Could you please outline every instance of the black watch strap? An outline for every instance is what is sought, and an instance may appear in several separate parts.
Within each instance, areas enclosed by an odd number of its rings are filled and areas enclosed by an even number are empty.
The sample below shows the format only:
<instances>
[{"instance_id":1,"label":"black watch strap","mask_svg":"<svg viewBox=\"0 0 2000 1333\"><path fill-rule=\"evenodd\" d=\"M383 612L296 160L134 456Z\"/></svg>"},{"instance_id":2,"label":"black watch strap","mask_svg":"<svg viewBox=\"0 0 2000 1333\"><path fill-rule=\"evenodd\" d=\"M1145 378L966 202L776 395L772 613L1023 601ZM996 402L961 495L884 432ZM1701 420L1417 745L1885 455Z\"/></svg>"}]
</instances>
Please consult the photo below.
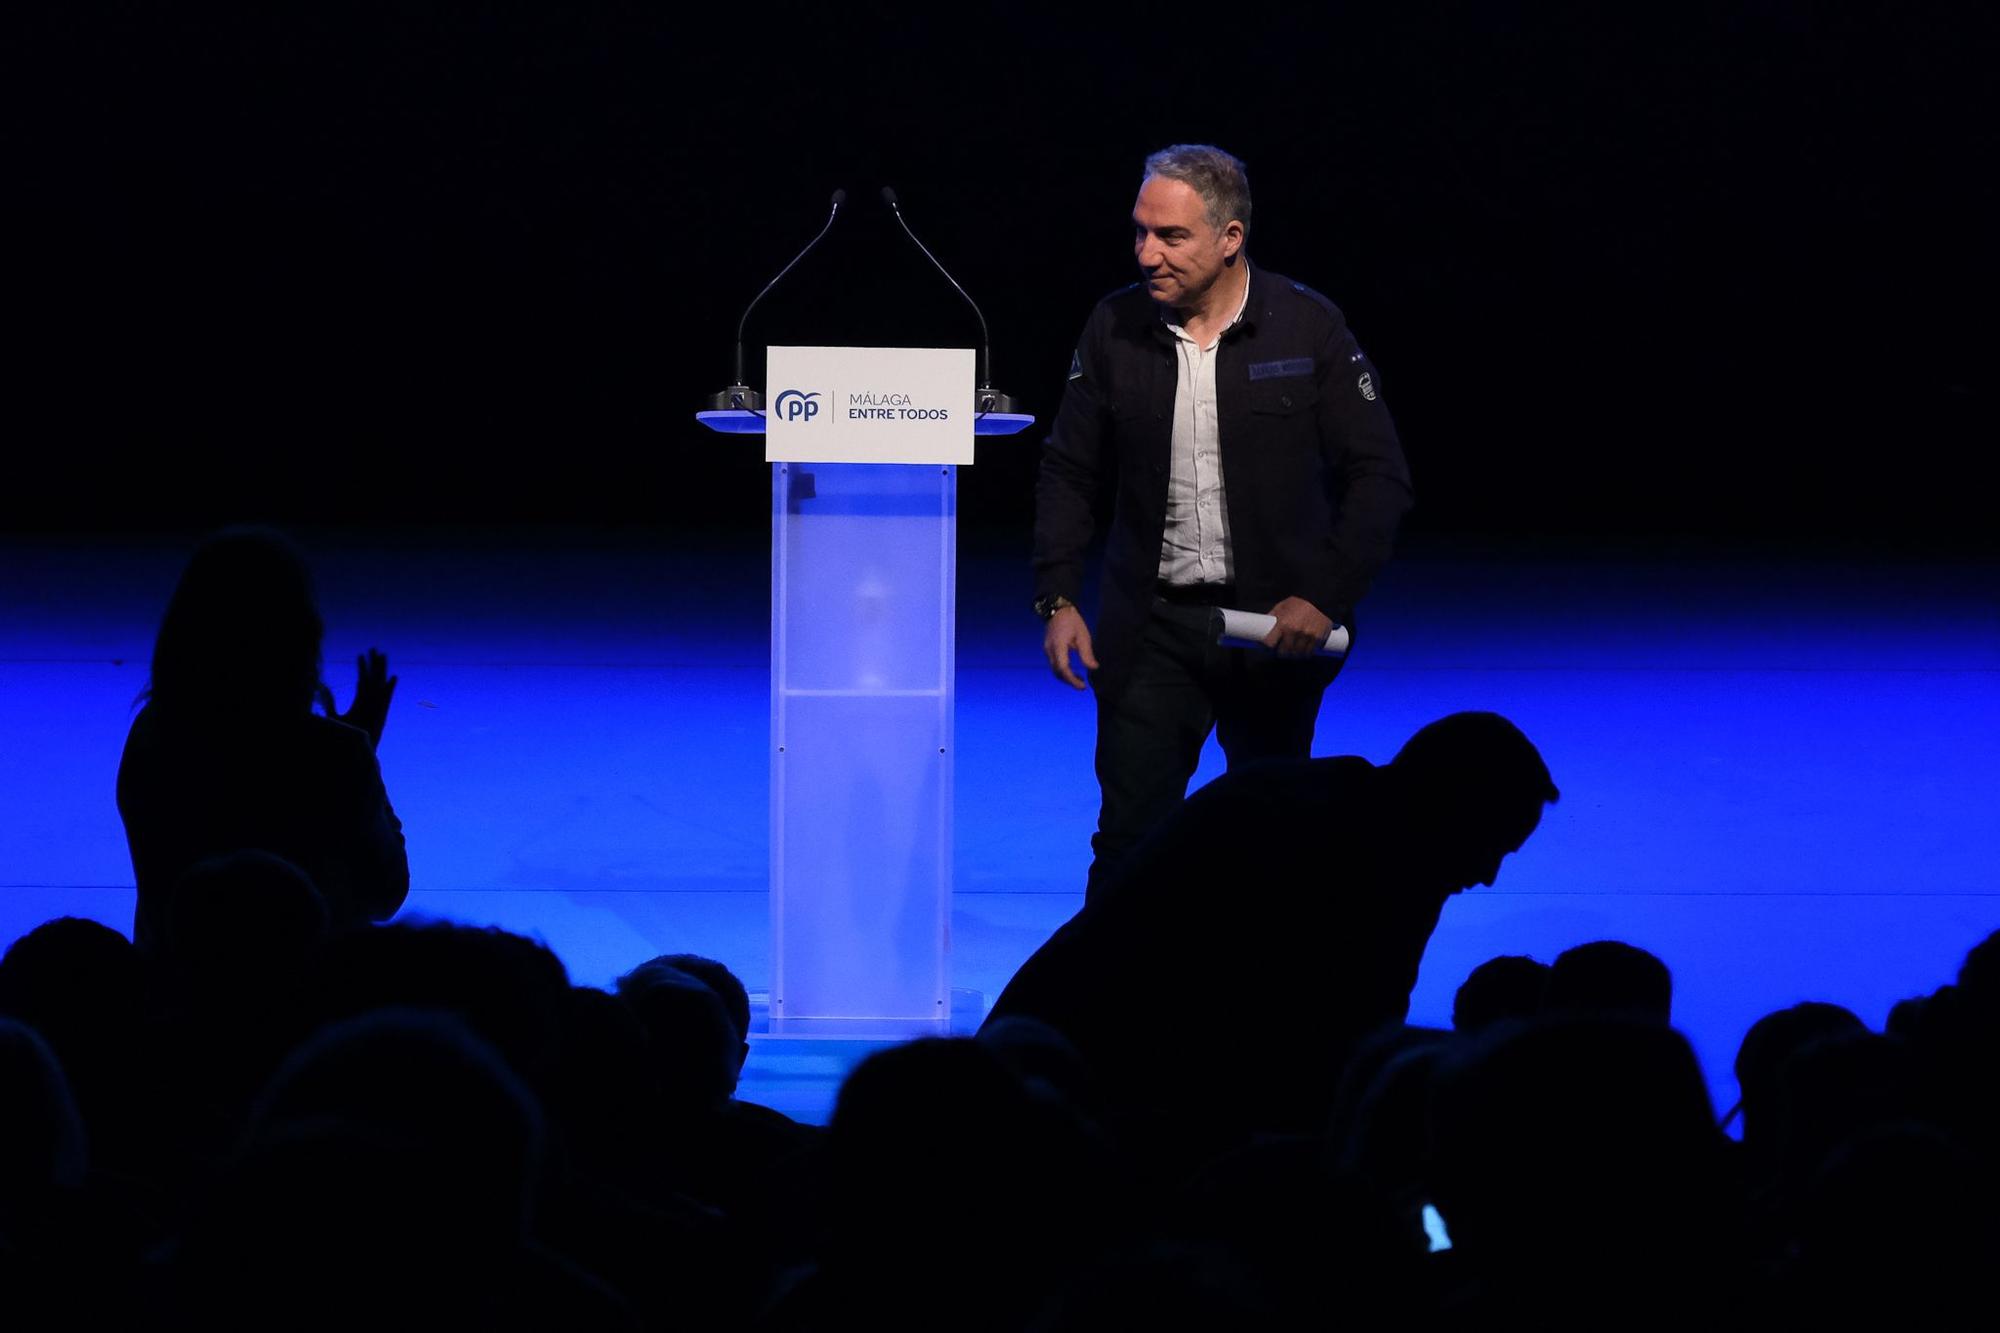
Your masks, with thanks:
<instances>
[{"instance_id":1,"label":"black watch strap","mask_svg":"<svg viewBox=\"0 0 2000 1333\"><path fill-rule=\"evenodd\" d=\"M1048 594L1036 599L1033 605L1035 613L1045 622L1051 619L1061 609L1076 605L1070 599L1060 594Z\"/></svg>"}]
</instances>

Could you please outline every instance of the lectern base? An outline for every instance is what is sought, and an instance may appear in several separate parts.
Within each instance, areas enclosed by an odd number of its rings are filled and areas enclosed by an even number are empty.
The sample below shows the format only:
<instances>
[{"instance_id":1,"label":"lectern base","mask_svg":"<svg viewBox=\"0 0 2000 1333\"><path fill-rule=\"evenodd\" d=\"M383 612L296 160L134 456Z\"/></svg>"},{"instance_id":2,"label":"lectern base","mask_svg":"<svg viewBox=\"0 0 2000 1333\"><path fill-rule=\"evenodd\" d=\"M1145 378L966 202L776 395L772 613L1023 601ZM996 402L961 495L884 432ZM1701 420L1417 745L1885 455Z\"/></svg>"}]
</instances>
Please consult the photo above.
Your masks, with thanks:
<instances>
[{"instance_id":1,"label":"lectern base","mask_svg":"<svg viewBox=\"0 0 2000 1333\"><path fill-rule=\"evenodd\" d=\"M751 992L751 1033L762 1041L807 1040L862 1041L893 1043L925 1036L966 1036L976 1032L986 1013L982 992L954 987L950 992L950 1018L943 1020L880 1018L782 1018L774 1022L769 1012L769 995L765 992Z\"/></svg>"}]
</instances>

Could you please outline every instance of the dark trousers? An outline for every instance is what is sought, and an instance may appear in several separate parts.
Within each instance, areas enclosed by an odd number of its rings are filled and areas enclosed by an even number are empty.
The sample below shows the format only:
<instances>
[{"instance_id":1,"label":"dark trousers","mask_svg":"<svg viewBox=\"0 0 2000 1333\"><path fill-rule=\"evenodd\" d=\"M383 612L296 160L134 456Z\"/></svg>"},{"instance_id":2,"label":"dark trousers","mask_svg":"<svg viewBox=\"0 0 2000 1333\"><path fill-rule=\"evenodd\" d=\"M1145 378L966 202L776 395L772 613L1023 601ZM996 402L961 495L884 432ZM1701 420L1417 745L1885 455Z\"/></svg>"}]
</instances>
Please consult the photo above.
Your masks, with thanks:
<instances>
[{"instance_id":1,"label":"dark trousers","mask_svg":"<svg viewBox=\"0 0 2000 1333\"><path fill-rule=\"evenodd\" d=\"M1181 603L1157 598L1124 687L1111 699L1099 694L1096 769L1102 800L1085 899L1095 896L1127 851L1182 802L1210 730L1216 731L1230 771L1262 759L1309 756L1322 695L1340 668L1341 659L1284 660L1258 649L1226 648L1213 641L1210 628L1211 606L1200 600Z\"/></svg>"}]
</instances>

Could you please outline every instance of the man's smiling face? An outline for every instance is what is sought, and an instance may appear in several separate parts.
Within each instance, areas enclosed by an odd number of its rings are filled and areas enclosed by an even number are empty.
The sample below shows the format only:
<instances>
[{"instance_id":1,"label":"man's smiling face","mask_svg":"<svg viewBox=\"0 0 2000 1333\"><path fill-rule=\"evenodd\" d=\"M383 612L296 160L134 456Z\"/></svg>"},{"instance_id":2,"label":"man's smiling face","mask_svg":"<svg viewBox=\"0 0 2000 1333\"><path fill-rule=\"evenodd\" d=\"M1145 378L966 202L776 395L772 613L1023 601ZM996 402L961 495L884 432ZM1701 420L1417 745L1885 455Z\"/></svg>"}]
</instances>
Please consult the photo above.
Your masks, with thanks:
<instances>
[{"instance_id":1,"label":"man's smiling face","mask_svg":"<svg viewBox=\"0 0 2000 1333\"><path fill-rule=\"evenodd\" d=\"M1186 182L1150 175L1143 183L1132 212L1135 252L1149 294L1159 304L1180 309L1197 308L1243 245L1242 223L1230 220L1220 229L1209 220L1202 197Z\"/></svg>"}]
</instances>

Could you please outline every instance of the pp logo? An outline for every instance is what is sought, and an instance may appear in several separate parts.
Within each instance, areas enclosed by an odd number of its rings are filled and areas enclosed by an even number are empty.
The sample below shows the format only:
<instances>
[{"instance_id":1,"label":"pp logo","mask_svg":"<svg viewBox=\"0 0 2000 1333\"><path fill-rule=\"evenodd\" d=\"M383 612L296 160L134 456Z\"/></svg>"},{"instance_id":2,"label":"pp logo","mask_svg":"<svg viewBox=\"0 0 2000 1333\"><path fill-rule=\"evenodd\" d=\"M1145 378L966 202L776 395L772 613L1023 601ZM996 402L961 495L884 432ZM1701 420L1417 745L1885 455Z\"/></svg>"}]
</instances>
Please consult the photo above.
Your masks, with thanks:
<instances>
[{"instance_id":1,"label":"pp logo","mask_svg":"<svg viewBox=\"0 0 2000 1333\"><path fill-rule=\"evenodd\" d=\"M810 421L818 413L820 405L816 401L819 392L804 392L794 389L789 389L780 393L775 401L773 412L780 418L787 421Z\"/></svg>"},{"instance_id":2,"label":"pp logo","mask_svg":"<svg viewBox=\"0 0 2000 1333\"><path fill-rule=\"evenodd\" d=\"M1357 381L1358 387L1364 398L1369 401L1375 401L1377 397L1371 374L1364 372Z\"/></svg>"}]
</instances>

